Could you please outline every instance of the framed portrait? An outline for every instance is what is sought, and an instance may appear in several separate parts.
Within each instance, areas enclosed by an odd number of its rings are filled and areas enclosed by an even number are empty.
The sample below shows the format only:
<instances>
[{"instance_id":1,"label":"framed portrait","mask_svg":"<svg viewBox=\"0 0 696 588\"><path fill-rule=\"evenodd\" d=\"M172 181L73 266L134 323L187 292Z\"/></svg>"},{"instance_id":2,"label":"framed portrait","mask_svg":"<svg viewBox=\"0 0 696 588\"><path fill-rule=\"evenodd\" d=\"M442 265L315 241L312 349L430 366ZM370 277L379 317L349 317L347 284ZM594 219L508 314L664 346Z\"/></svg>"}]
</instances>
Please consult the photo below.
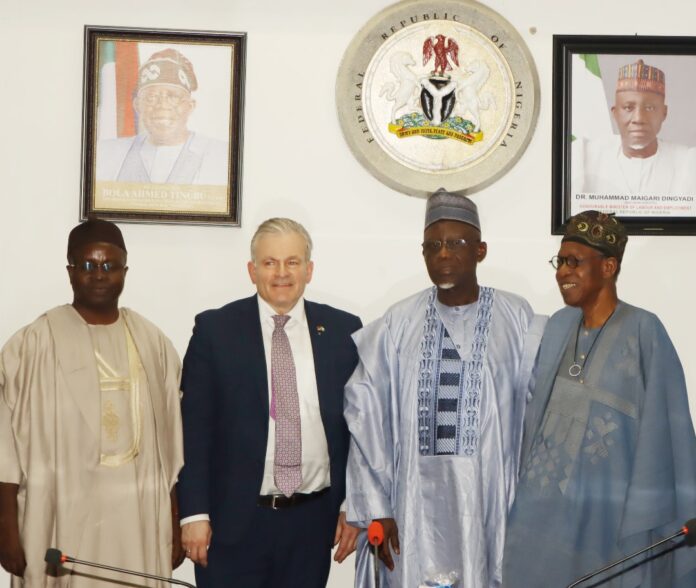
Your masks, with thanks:
<instances>
[{"instance_id":1,"label":"framed portrait","mask_svg":"<svg viewBox=\"0 0 696 588\"><path fill-rule=\"evenodd\" d=\"M627 227L629 234L696 235L696 121L692 106L696 80L696 37L600 36L565 36L555 35L553 52L552 234L563 234L568 218L582 211L591 209L615 213Z\"/></svg>"},{"instance_id":2,"label":"framed portrait","mask_svg":"<svg viewBox=\"0 0 696 588\"><path fill-rule=\"evenodd\" d=\"M240 225L244 80L246 33L163 30L86 26L84 40L84 75L81 197L81 216L133 222Z\"/></svg>"}]
</instances>

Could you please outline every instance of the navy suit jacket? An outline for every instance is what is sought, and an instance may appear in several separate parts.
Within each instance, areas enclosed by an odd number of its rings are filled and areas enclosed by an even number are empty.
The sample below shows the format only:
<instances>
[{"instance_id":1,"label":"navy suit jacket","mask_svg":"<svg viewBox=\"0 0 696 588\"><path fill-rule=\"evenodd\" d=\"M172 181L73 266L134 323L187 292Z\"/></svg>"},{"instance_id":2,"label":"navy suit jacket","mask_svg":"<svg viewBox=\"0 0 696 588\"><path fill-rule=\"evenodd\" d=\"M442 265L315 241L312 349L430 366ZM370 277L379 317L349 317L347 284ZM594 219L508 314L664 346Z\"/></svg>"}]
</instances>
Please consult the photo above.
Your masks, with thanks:
<instances>
[{"instance_id":1,"label":"navy suit jacket","mask_svg":"<svg viewBox=\"0 0 696 588\"><path fill-rule=\"evenodd\" d=\"M208 512L216 541L231 544L245 537L259 496L264 471L269 421L268 379L257 297L253 296L198 315L184 360L182 382L183 397L182 402L185 465L178 478L178 498L181 518ZM357 351L350 335L362 326L358 317L326 305L305 302L306 316L312 344L320 410L328 445L330 463L332 516L337 513L345 494L345 474L350 434L343 417L344 386L357 364Z\"/></svg>"}]
</instances>

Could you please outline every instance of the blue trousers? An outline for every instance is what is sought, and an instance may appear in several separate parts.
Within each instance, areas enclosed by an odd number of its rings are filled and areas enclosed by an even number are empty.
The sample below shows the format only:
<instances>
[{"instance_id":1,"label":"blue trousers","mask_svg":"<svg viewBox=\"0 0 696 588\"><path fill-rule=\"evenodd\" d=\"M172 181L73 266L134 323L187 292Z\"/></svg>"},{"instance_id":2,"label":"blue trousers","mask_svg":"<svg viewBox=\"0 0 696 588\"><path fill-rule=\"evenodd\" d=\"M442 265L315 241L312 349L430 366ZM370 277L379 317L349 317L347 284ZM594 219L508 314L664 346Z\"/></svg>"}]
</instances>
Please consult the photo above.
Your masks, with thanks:
<instances>
[{"instance_id":1,"label":"blue trousers","mask_svg":"<svg viewBox=\"0 0 696 588\"><path fill-rule=\"evenodd\" d=\"M223 544L215 541L215 523L212 521L212 539L208 554L208 564L206 568L195 565L196 584L200 588L325 588L329 575L332 547L338 514L331 505L330 493L292 507L277 510L257 505L247 539L234 544Z\"/></svg>"}]
</instances>

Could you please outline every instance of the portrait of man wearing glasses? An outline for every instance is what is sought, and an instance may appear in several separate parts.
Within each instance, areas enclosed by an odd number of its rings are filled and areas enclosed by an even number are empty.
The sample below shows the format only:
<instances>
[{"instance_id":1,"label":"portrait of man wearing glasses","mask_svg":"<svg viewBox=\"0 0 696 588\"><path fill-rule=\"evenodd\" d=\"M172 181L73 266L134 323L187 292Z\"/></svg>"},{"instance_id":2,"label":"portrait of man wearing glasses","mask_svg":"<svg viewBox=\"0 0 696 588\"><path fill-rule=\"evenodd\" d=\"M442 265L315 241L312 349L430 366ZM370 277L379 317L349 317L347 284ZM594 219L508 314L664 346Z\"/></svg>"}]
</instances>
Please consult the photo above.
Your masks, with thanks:
<instances>
[{"instance_id":1,"label":"portrait of man wearing glasses","mask_svg":"<svg viewBox=\"0 0 696 588\"><path fill-rule=\"evenodd\" d=\"M617 295L617 283L628 238L624 225L612 215L590 210L571 217L557 255L550 260L565 307L550 318L542 340L535 370L536 386L526 414L517 495L510 517L505 549L504 585L531 588L565 586L590 573L673 534L693 515L696 502L696 440L690 416L684 374L680 360L663 324L655 314L623 302ZM672 540L645 560L637 558L611 572L619 577L598 576L591 585L611 587L670 588L696 586L696 557Z\"/></svg>"},{"instance_id":2,"label":"portrait of man wearing glasses","mask_svg":"<svg viewBox=\"0 0 696 588\"><path fill-rule=\"evenodd\" d=\"M137 119L138 132L135 136L99 141L97 146L96 177L97 181L108 181L194 185L227 185L229 165L229 143L208 137L188 128L189 119L197 105L193 95L198 89L198 82L191 62L179 50L169 48L153 53L139 69L137 92L133 100L133 106Z\"/></svg>"},{"instance_id":3,"label":"portrait of man wearing glasses","mask_svg":"<svg viewBox=\"0 0 696 588\"><path fill-rule=\"evenodd\" d=\"M477 269L487 254L476 205L468 198L440 189L427 202L422 254L433 286L394 305L385 315L354 334L360 361L345 390L345 416L352 436L347 475L347 519L354 525L366 527L375 519L383 523L385 539L379 555L390 571L382 572L381 585L393 587L424 585L430 573L456 573L462 586L469 588L487 588L500 585L504 536L508 510L513 500L524 411L533 363L545 320L535 316L529 304L519 296L478 284ZM372 569L368 546L363 533L358 555L356 587L372 586Z\"/></svg>"}]
</instances>

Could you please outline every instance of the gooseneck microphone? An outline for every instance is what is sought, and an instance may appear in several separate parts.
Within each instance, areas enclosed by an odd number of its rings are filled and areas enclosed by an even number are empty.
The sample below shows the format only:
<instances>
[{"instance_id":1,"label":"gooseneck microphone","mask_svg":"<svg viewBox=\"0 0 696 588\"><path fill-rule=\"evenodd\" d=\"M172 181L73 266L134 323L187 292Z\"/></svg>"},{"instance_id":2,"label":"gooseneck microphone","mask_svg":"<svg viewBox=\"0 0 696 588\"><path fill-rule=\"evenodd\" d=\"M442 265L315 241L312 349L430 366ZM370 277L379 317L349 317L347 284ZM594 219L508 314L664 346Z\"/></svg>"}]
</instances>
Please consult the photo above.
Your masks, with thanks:
<instances>
[{"instance_id":1,"label":"gooseneck microphone","mask_svg":"<svg viewBox=\"0 0 696 588\"><path fill-rule=\"evenodd\" d=\"M573 588L586 581L643 553L675 539L681 536L685 537L683 541L680 545L692 546L696 546L696 518L687 521L682 528L682 529L669 537L665 538L619 560L586 575L580 578L571 584L566 588ZM656 555L659 557L665 553L666 551Z\"/></svg>"},{"instance_id":2,"label":"gooseneck microphone","mask_svg":"<svg viewBox=\"0 0 696 588\"><path fill-rule=\"evenodd\" d=\"M369 526L367 532L368 541L373 547L373 566L375 587L380 588L379 562L378 551L379 545L381 545L384 539L384 529L382 524L378 521L373 521Z\"/></svg>"},{"instance_id":3,"label":"gooseneck microphone","mask_svg":"<svg viewBox=\"0 0 696 588\"><path fill-rule=\"evenodd\" d=\"M80 560L64 554L58 549L54 548L50 548L46 550L45 558L45 562L58 566L60 566L66 562L93 567L126 574L167 582L171 584L175 584L185 586L189 588L195 588L195 586L189 583L175 579L126 569L98 563Z\"/></svg>"},{"instance_id":4,"label":"gooseneck microphone","mask_svg":"<svg viewBox=\"0 0 696 588\"><path fill-rule=\"evenodd\" d=\"M685 536L684 544L691 547L696 546L696 518L687 521L682 528L681 534Z\"/></svg>"}]
</instances>

